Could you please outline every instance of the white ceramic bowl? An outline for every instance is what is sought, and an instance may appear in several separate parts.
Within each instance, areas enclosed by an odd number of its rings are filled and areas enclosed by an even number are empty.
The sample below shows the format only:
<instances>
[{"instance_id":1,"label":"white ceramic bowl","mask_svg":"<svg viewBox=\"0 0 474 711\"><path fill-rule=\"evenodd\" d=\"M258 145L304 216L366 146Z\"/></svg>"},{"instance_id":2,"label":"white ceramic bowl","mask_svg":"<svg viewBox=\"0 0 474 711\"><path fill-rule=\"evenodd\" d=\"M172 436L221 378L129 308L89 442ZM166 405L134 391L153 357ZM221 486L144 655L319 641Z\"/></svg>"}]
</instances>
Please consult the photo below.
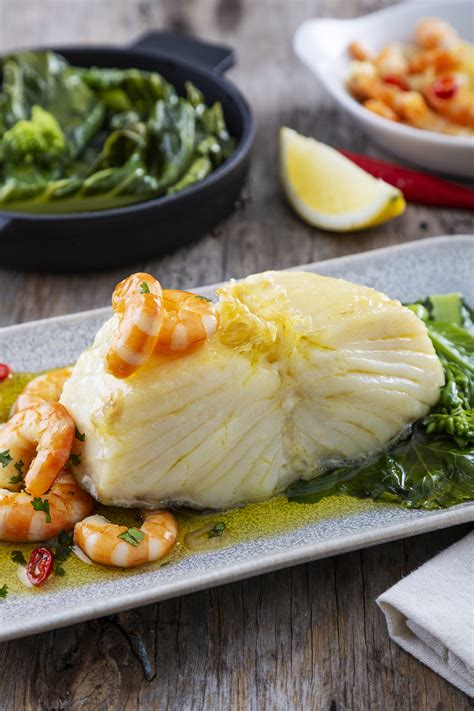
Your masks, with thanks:
<instances>
[{"instance_id":1,"label":"white ceramic bowl","mask_svg":"<svg viewBox=\"0 0 474 711\"><path fill-rule=\"evenodd\" d=\"M417 129L382 118L366 109L354 99L346 88L350 59L346 48L353 39L377 49L393 41L413 41L413 31L416 24L422 17L437 16L446 19L466 40L473 41L474 23L474 0L418 0L402 4L351 20L319 19L306 21L297 30L294 37L294 50L303 63L307 65L341 106L353 116L368 135L382 147L402 158L426 168L465 177L474 177L474 138L453 136Z\"/></svg>"}]
</instances>

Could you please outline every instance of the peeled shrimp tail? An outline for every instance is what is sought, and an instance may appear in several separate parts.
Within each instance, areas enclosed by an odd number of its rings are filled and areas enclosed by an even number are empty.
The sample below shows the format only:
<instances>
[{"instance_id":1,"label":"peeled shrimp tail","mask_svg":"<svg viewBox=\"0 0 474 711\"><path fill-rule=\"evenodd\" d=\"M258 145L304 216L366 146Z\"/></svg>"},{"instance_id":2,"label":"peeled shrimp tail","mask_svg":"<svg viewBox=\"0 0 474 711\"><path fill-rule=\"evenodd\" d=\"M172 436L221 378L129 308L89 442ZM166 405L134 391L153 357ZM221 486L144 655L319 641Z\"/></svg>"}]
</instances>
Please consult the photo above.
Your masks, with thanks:
<instances>
[{"instance_id":1,"label":"peeled shrimp tail","mask_svg":"<svg viewBox=\"0 0 474 711\"><path fill-rule=\"evenodd\" d=\"M127 527L113 524L102 516L97 515L89 517L76 524L74 531L74 541L89 558L98 564L122 567L133 567L159 560L165 556L175 544L178 532L176 520L171 513L164 511L144 511L143 516L144 522L139 530L143 538L134 545L119 537L127 532Z\"/></svg>"},{"instance_id":2,"label":"peeled shrimp tail","mask_svg":"<svg viewBox=\"0 0 474 711\"><path fill-rule=\"evenodd\" d=\"M106 355L107 370L117 378L126 378L133 374L139 367L145 363L152 354L157 341L163 318L162 291L160 283L150 275L145 273L136 273L125 279L116 286L112 299L112 305L114 310L120 317L118 329L113 342Z\"/></svg>"},{"instance_id":3,"label":"peeled shrimp tail","mask_svg":"<svg viewBox=\"0 0 474 711\"><path fill-rule=\"evenodd\" d=\"M193 293L177 290L163 290L164 319L155 349L159 353L186 352L202 344L216 332L218 325L218 315L214 304L209 299Z\"/></svg>"},{"instance_id":4,"label":"peeled shrimp tail","mask_svg":"<svg viewBox=\"0 0 474 711\"><path fill-rule=\"evenodd\" d=\"M22 542L45 541L58 535L62 530L70 531L76 523L91 513L94 507L94 499L80 487L71 473L63 471L56 480L51 489L41 500L48 503L51 522L47 523L47 516L45 510L34 510L33 505L33 497L25 492L16 493L0 488L0 540L10 542Z\"/></svg>"},{"instance_id":5,"label":"peeled shrimp tail","mask_svg":"<svg viewBox=\"0 0 474 711\"><path fill-rule=\"evenodd\" d=\"M10 418L21 410L47 402L57 402L60 398L64 384L70 376L72 372L72 367L57 369L36 377L27 384L15 401L10 411Z\"/></svg>"},{"instance_id":6,"label":"peeled shrimp tail","mask_svg":"<svg viewBox=\"0 0 474 711\"><path fill-rule=\"evenodd\" d=\"M58 403L44 403L17 412L0 431L0 450L8 464L0 469L0 487L15 490L19 488L24 481L27 492L35 496L40 496L48 491L56 478L69 459L74 438L75 424L65 407Z\"/></svg>"}]
</instances>

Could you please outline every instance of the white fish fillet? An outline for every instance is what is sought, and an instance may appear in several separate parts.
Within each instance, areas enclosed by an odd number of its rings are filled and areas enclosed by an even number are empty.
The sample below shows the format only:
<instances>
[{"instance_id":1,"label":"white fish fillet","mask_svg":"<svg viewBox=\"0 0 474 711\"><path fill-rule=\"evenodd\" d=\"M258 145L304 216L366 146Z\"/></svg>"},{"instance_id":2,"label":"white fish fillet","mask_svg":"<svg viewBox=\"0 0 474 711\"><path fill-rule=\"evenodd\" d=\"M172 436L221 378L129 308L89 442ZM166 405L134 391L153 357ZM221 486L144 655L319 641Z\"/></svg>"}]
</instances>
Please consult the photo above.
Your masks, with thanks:
<instances>
[{"instance_id":1,"label":"white fish fillet","mask_svg":"<svg viewBox=\"0 0 474 711\"><path fill-rule=\"evenodd\" d=\"M117 324L117 315L108 321L98 333L94 345L80 356L60 398L87 437L81 445L81 464L74 470L85 488L103 503L125 506L156 506L167 503L186 504L198 507L223 508L271 497L299 477L311 478L336 463L362 458L387 446L412 423L425 415L437 400L444 381L443 372L423 323L407 308L377 291L345 281L302 272L265 272L219 290L220 328L203 347L181 356L155 356L127 380L120 380L105 372L104 357Z\"/></svg>"}]
</instances>

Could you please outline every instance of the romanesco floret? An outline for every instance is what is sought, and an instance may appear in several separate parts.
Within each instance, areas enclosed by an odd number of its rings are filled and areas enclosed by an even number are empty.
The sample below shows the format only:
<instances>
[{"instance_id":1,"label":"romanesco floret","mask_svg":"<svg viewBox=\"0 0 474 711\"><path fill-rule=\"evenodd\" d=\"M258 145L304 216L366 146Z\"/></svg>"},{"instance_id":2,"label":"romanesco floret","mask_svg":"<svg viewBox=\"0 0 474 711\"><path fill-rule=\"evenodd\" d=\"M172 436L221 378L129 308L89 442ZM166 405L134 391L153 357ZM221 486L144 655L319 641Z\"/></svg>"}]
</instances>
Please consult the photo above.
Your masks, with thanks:
<instances>
[{"instance_id":1,"label":"romanesco floret","mask_svg":"<svg viewBox=\"0 0 474 711\"><path fill-rule=\"evenodd\" d=\"M62 158L67 150L66 140L60 126L54 116L39 106L32 106L31 120L20 120L10 129L4 133L1 143L1 151L4 161L9 161L16 164L49 164Z\"/></svg>"}]
</instances>

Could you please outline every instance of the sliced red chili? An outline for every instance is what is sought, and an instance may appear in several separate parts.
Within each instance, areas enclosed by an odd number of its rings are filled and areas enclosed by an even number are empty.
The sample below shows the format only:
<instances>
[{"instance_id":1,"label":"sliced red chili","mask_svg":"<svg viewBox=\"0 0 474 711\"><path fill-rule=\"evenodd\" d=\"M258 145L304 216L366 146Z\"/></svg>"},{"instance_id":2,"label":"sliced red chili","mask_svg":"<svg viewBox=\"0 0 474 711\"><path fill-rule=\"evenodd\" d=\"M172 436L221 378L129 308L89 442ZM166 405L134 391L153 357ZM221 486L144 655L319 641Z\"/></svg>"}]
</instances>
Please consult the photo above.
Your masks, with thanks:
<instances>
[{"instance_id":1,"label":"sliced red chili","mask_svg":"<svg viewBox=\"0 0 474 711\"><path fill-rule=\"evenodd\" d=\"M48 548L40 547L33 550L28 561L27 570L27 576L29 580L33 585L38 586L42 584L49 576L53 570L54 560L54 554Z\"/></svg>"},{"instance_id":2,"label":"sliced red chili","mask_svg":"<svg viewBox=\"0 0 474 711\"><path fill-rule=\"evenodd\" d=\"M344 150L340 150L343 154L366 171L375 177L380 178L401 190L407 201L424 204L446 207L474 210L474 190L433 176L406 168L399 165L389 163L367 156L357 154Z\"/></svg>"},{"instance_id":3,"label":"sliced red chili","mask_svg":"<svg viewBox=\"0 0 474 711\"><path fill-rule=\"evenodd\" d=\"M446 76L438 79L432 84L432 90L436 97L443 99L449 99L453 97L457 92L459 88L459 83L454 77L450 76Z\"/></svg>"},{"instance_id":4,"label":"sliced red chili","mask_svg":"<svg viewBox=\"0 0 474 711\"><path fill-rule=\"evenodd\" d=\"M394 85L401 89L401 90L406 91L410 88L409 87L406 81L402 78L396 75L389 75L384 78L384 82L389 84Z\"/></svg>"},{"instance_id":5,"label":"sliced red chili","mask_svg":"<svg viewBox=\"0 0 474 711\"><path fill-rule=\"evenodd\" d=\"M0 382L4 381L10 374L11 370L9 366L3 363L0 363Z\"/></svg>"}]
</instances>

